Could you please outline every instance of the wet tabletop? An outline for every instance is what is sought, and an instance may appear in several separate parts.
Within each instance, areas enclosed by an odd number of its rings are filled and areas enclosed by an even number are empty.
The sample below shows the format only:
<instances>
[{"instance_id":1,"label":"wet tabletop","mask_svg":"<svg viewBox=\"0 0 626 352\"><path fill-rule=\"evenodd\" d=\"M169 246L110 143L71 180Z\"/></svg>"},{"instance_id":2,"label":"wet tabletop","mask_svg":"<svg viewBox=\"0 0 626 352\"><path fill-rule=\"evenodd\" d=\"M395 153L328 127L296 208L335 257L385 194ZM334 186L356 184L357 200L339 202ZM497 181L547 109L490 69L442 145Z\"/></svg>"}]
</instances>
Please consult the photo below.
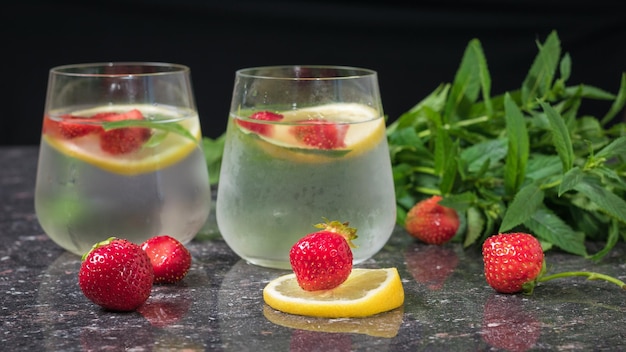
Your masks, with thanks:
<instances>
[{"instance_id":1,"label":"wet tabletop","mask_svg":"<svg viewBox=\"0 0 626 352\"><path fill-rule=\"evenodd\" d=\"M626 292L611 284L579 278L559 279L540 284L532 296L496 294L486 283L482 271L482 260L477 248L462 249L460 245L428 246L416 242L398 228L384 250L360 267L397 267L403 281L406 299L403 307L371 318L353 319L321 319L291 316L270 309L263 304L262 289L268 281L287 272L252 266L241 260L231 251L216 232L214 223L209 222L202 234L188 245L193 257L193 265L187 277L179 285L155 287L149 300L138 311L130 313L110 313L95 306L82 295L76 281L81 258L64 251L49 240L38 225L33 206L33 195L37 156L37 147L0 147L0 349L16 351L74 351L103 350L151 351L155 350L216 351L497 351L555 350L560 351L617 351L626 349ZM563 253L549 252L546 260L551 272L574 270L599 271L626 281L626 247L622 242L600 263Z\"/></svg>"}]
</instances>

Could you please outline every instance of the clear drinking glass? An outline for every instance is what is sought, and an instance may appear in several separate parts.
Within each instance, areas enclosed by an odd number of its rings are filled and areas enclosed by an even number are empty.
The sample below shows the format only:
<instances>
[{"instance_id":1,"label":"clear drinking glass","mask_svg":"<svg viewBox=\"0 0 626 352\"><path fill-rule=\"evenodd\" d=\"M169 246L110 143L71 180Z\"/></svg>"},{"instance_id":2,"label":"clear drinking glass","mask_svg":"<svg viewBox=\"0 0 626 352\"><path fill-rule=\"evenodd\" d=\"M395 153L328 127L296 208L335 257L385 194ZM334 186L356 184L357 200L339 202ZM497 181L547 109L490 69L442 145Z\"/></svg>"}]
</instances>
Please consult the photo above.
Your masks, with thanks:
<instances>
[{"instance_id":1,"label":"clear drinking glass","mask_svg":"<svg viewBox=\"0 0 626 352\"><path fill-rule=\"evenodd\" d=\"M111 236L121 237L139 243L155 235L167 234L185 243L189 242L203 225L209 213L211 198L207 166L201 146L201 129L192 91L189 68L179 64L130 62L126 63L96 63L60 66L50 69L36 182L35 207L39 223L50 238L68 251L82 255L95 243Z\"/></svg>"},{"instance_id":2,"label":"clear drinking glass","mask_svg":"<svg viewBox=\"0 0 626 352\"><path fill-rule=\"evenodd\" d=\"M395 195L383 113L376 72L359 68L323 66L278 66L241 69L236 75L216 201L216 216L219 229L226 242L240 257L256 265L279 268L289 268L289 249L300 237L317 230L312 225L323 222L323 218L347 222L358 230L358 237L354 242L358 247L353 250L355 264L365 261L379 251L390 237L396 221Z\"/></svg>"}]
</instances>

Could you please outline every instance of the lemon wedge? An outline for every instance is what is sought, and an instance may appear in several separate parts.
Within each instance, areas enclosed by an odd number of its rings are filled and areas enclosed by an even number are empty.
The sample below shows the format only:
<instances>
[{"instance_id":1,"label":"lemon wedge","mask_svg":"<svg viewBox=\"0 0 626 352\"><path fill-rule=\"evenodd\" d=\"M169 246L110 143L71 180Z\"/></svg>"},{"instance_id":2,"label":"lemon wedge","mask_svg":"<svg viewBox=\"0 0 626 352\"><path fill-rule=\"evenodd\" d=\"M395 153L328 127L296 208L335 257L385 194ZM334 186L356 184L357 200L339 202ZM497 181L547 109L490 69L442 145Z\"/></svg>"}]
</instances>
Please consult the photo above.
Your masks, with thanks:
<instances>
[{"instance_id":1,"label":"lemon wedge","mask_svg":"<svg viewBox=\"0 0 626 352\"><path fill-rule=\"evenodd\" d=\"M317 291L306 291L299 287L294 273L287 274L270 281L263 290L263 297L266 304L274 309L287 313L314 317L337 318L343 318L366 317L395 309L403 305L404 301L404 291L400 277L396 268L370 269L354 268L346 281L334 289Z\"/></svg>"},{"instance_id":2,"label":"lemon wedge","mask_svg":"<svg viewBox=\"0 0 626 352\"><path fill-rule=\"evenodd\" d=\"M198 147L201 136L200 124L197 118L190 118L179 123L195 137L196 141L174 133L169 133L157 146L144 148L134 153L127 155L112 155L100 150L98 136L90 135L69 140L43 135L44 142L67 156L78 159L108 171L123 175L135 175L159 170L172 165L183 159Z\"/></svg>"}]
</instances>

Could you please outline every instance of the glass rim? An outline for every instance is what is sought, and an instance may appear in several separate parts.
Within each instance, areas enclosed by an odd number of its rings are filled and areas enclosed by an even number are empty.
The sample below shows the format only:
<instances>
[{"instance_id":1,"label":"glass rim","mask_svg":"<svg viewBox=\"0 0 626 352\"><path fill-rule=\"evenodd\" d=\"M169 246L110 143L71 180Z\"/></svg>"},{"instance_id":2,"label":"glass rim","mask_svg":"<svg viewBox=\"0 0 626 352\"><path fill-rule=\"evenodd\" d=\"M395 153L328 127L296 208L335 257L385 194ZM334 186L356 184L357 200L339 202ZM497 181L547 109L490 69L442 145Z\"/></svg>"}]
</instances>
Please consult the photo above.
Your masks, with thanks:
<instances>
[{"instance_id":1,"label":"glass rim","mask_svg":"<svg viewBox=\"0 0 626 352\"><path fill-rule=\"evenodd\" d=\"M189 73L190 69L187 65L174 63L162 62L136 61L113 61L109 62L100 62L82 63L68 64L56 66L50 69L51 74L68 76L83 77L109 77L132 76L148 76L163 75L185 73ZM154 72L113 72L109 73L95 72L89 71L85 69L124 67L135 67L156 68L161 70Z\"/></svg>"},{"instance_id":2,"label":"glass rim","mask_svg":"<svg viewBox=\"0 0 626 352\"><path fill-rule=\"evenodd\" d=\"M377 71L371 69L354 66L332 65L271 65L269 66L259 66L243 68L236 70L236 75L239 77L254 78L280 80L295 80L300 81L313 80L317 81L322 80L336 80L353 79L366 77L377 76ZM261 71L268 70L277 71L296 68L321 69L332 69L341 72L350 73L345 75L333 75L318 77L303 77L275 76L268 74L261 73Z\"/></svg>"}]
</instances>

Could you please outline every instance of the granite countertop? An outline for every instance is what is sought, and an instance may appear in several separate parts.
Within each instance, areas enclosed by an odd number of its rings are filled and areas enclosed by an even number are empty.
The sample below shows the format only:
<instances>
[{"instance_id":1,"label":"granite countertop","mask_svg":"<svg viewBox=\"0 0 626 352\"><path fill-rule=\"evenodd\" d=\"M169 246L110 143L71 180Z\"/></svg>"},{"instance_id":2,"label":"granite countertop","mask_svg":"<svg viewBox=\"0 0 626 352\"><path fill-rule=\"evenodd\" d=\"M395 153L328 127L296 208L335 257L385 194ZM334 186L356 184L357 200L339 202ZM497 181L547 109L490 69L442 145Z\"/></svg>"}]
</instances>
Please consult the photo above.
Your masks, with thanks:
<instances>
[{"instance_id":1,"label":"granite countertop","mask_svg":"<svg viewBox=\"0 0 626 352\"><path fill-rule=\"evenodd\" d=\"M201 351L417 351L486 351L509 350L605 351L626 349L626 292L611 284L579 278L559 279L540 284L532 296L496 294L485 282L478 248L462 249L460 245L430 246L416 243L401 229L397 229L384 249L361 267L397 267L403 280L406 299L402 308L370 318L356 319L319 319L291 316L269 309L263 304L262 289L268 281L286 272L252 266L241 260L227 247L212 223L188 246L193 256L192 270L182 283L172 286L156 286L147 303L136 313L110 313L94 305L83 296L77 284L77 274L81 259L63 250L48 239L38 224L33 207L33 195L38 149L30 147L0 147L0 272L1 310L0 345L13 351L44 351L122 350L135 351L170 350ZM586 270L605 273L626 280L626 246L621 243L599 263L563 253L547 252L549 271Z\"/></svg>"}]
</instances>

